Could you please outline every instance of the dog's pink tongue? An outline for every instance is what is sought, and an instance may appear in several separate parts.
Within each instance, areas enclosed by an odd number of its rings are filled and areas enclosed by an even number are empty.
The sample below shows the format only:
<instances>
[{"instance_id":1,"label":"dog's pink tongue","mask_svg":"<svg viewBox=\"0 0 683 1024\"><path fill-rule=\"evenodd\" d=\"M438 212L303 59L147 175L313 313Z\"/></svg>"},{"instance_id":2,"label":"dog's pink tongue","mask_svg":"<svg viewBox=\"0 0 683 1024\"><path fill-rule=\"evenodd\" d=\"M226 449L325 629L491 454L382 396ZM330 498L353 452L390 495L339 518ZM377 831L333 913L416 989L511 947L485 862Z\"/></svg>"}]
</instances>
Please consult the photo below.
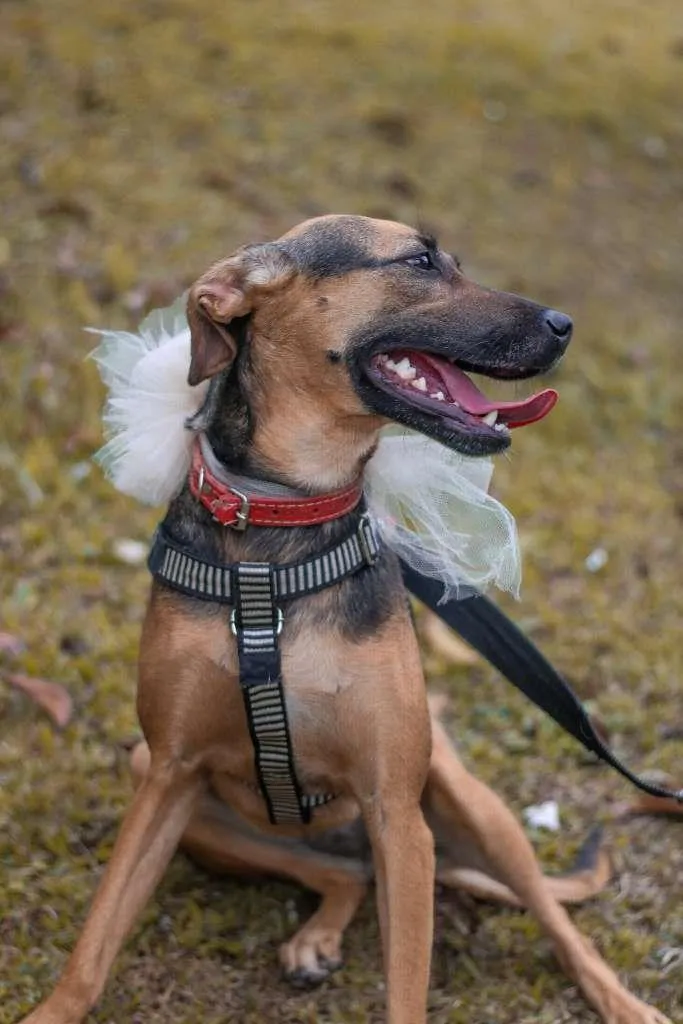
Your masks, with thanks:
<instances>
[{"instance_id":1,"label":"dog's pink tongue","mask_svg":"<svg viewBox=\"0 0 683 1024\"><path fill-rule=\"evenodd\" d=\"M456 402L468 413L481 417L497 409L501 421L511 428L524 426L542 419L552 410L558 399L558 393L553 389L546 389L523 400L504 402L499 401L491 402L462 370L445 360L434 359L425 353L420 353L420 357L440 376L451 399Z\"/></svg>"}]
</instances>

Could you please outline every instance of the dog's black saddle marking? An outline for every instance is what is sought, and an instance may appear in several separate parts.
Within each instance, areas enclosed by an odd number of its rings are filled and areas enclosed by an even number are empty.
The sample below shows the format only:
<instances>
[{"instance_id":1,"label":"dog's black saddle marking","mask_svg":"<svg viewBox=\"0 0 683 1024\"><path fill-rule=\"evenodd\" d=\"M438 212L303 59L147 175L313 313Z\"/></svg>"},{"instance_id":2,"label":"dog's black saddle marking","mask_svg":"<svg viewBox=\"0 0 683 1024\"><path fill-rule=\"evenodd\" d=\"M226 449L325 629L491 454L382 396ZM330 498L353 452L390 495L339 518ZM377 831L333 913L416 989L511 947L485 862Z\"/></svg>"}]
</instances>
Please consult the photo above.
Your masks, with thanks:
<instances>
[{"instance_id":1,"label":"dog's black saddle marking","mask_svg":"<svg viewBox=\"0 0 683 1024\"><path fill-rule=\"evenodd\" d=\"M149 570L156 579L189 596L231 606L230 627L237 641L241 689L254 748L256 772L271 822L277 824L309 822L313 808L329 802L335 794L303 794L296 774L283 685L279 639L284 621L282 603L318 592L375 563L381 551L369 516L365 512L356 528L344 540L318 555L303 561L284 565L256 562L240 562L226 565L203 561L171 539L162 525L157 529L148 561Z\"/></svg>"}]
</instances>

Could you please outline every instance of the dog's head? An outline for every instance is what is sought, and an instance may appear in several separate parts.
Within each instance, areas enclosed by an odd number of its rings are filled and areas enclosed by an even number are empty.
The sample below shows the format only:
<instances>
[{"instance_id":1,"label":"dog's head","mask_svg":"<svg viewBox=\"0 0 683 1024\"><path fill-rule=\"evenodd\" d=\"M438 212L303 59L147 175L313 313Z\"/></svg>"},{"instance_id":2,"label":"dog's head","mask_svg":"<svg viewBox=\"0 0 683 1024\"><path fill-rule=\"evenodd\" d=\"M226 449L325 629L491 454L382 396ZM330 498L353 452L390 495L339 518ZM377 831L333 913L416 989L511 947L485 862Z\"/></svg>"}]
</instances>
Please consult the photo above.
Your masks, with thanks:
<instances>
[{"instance_id":1,"label":"dog's head","mask_svg":"<svg viewBox=\"0 0 683 1024\"><path fill-rule=\"evenodd\" d=\"M327 216L304 222L275 242L247 247L211 268L191 289L187 308L192 337L191 385L232 367L240 345L249 345L254 423L278 420L276 409L287 413L291 425L314 420L322 433L343 422L374 430L388 421L399 421L469 456L500 452L510 444L509 428L538 420L555 404L555 392L546 391L520 402L490 402L466 375L467 371L505 380L528 378L552 369L565 351L573 330L570 317L517 296L481 287L466 277L455 259L438 248L436 241L402 224L353 216Z\"/></svg>"}]
</instances>

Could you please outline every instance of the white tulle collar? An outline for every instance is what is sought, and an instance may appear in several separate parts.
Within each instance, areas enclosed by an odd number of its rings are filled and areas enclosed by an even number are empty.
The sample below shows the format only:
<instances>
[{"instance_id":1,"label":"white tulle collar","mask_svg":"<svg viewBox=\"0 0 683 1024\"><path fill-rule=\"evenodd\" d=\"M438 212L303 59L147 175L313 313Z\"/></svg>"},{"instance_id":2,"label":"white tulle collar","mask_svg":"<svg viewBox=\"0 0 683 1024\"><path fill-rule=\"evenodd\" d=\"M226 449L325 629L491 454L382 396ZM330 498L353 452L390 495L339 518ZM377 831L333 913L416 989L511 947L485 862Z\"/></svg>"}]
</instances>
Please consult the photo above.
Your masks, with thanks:
<instances>
[{"instance_id":1,"label":"white tulle collar","mask_svg":"<svg viewBox=\"0 0 683 1024\"><path fill-rule=\"evenodd\" d=\"M517 595L520 587L520 556L515 521L507 509L487 493L493 469L491 460L466 458L421 435L391 426L383 431L376 451L365 469L364 486L368 507L387 545L414 568L443 582L445 597L466 595L473 587L481 589L493 585ZM96 456L116 488L146 504L165 506L180 489L187 476L194 433L185 425L203 405L207 386L191 387L186 383L190 357L190 335L185 316L185 296L181 296L170 308L149 314L136 334L120 331L97 331L102 340L93 354L109 392L103 418L108 441Z\"/></svg>"}]
</instances>

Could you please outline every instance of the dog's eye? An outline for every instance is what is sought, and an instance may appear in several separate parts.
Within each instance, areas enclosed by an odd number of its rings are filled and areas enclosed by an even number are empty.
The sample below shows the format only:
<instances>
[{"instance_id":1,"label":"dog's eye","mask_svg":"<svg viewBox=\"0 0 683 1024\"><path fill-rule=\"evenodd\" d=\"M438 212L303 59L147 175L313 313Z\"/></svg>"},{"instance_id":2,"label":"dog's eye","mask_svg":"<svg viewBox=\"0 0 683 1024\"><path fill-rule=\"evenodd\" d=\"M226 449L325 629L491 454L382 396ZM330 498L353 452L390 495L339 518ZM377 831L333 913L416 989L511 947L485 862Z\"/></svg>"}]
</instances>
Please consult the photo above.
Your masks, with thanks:
<instances>
[{"instance_id":1,"label":"dog's eye","mask_svg":"<svg viewBox=\"0 0 683 1024\"><path fill-rule=\"evenodd\" d=\"M423 270L427 270L436 269L436 265L430 252L426 251L418 255L403 258L400 262L408 266Z\"/></svg>"}]
</instances>

